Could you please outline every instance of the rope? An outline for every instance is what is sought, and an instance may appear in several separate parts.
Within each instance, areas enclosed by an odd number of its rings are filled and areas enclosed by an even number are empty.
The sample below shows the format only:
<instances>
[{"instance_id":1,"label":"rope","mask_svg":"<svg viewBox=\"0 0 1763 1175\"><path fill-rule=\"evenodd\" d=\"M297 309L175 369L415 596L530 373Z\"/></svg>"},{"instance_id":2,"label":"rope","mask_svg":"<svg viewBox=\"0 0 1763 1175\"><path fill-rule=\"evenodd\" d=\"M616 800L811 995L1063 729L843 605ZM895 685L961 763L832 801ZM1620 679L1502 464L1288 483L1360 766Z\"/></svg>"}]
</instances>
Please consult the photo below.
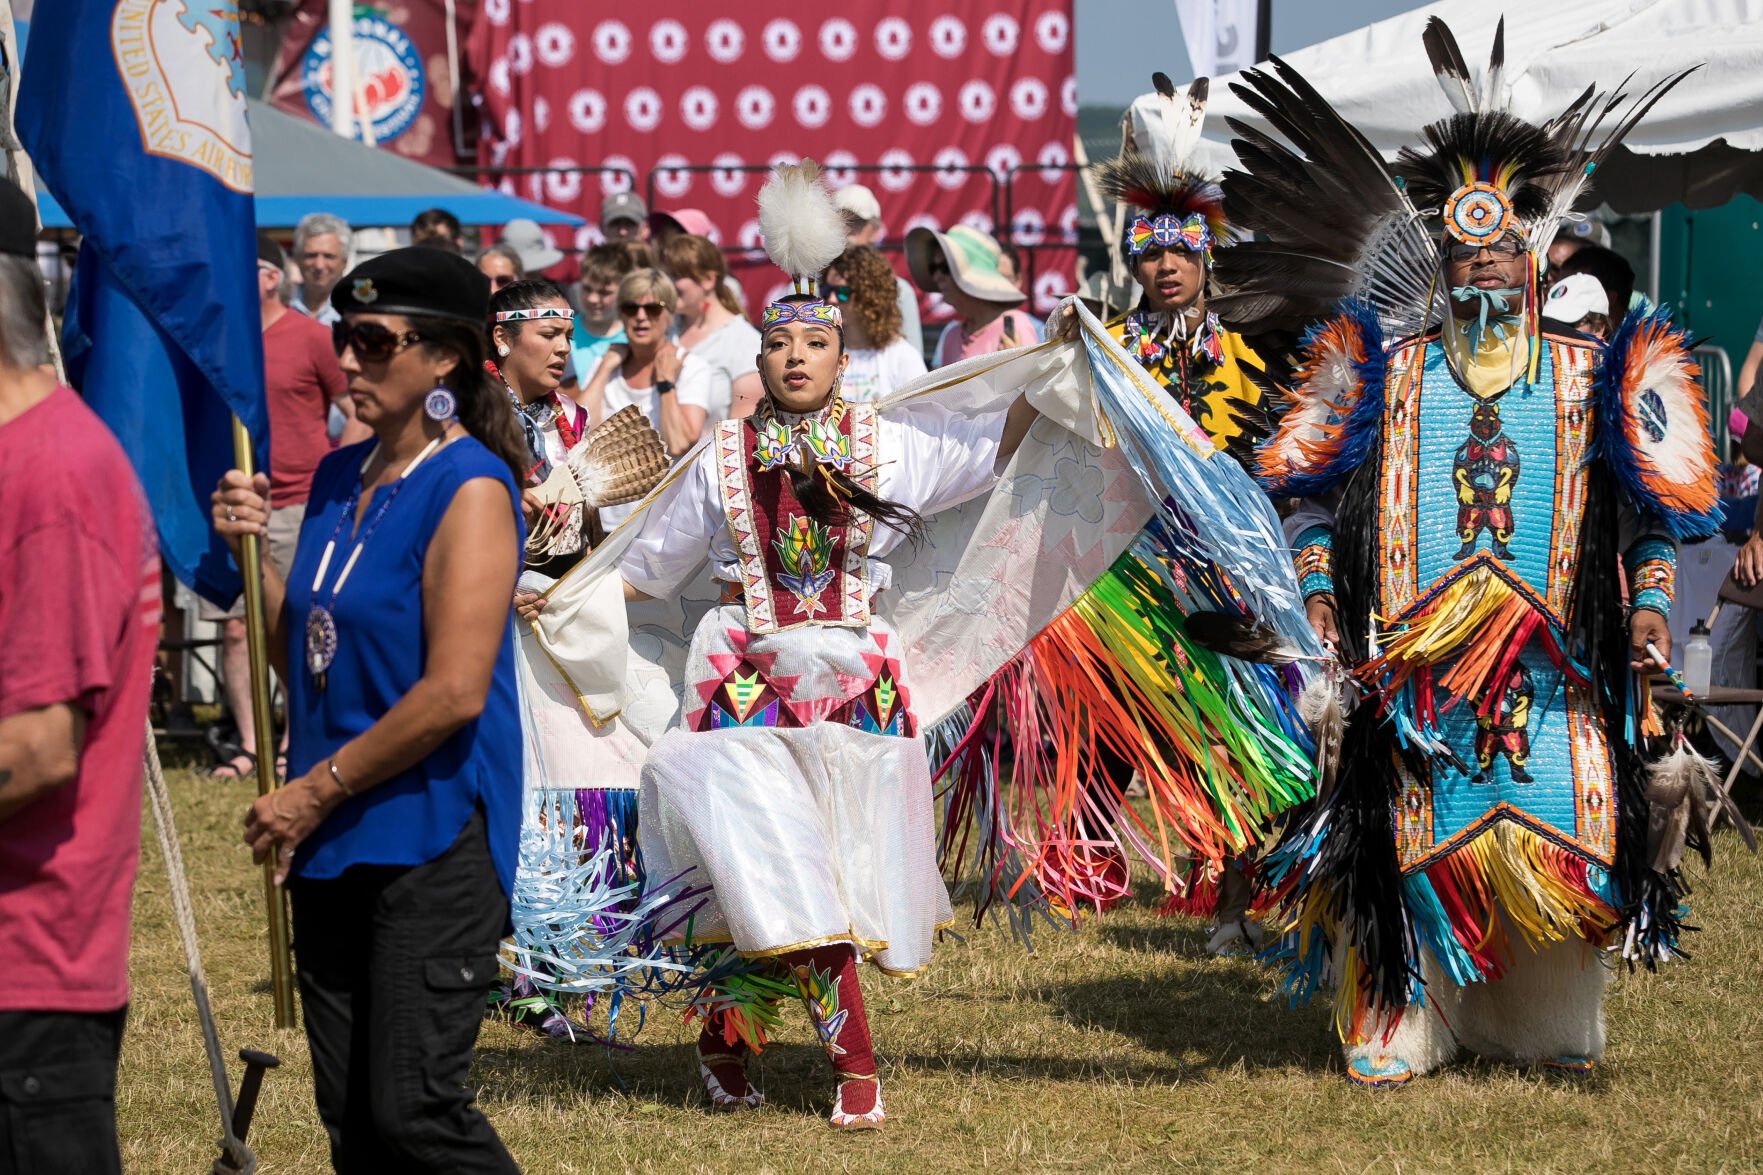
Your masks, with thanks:
<instances>
[{"instance_id":1,"label":"rope","mask_svg":"<svg viewBox=\"0 0 1763 1175\"><path fill-rule=\"evenodd\" d=\"M252 1172L257 1164L253 1152L233 1134L233 1102L227 1071L209 1001L196 932L194 915L167 785L163 774L153 733L149 724L145 739L144 760L146 790L153 814L155 829L169 884L174 915L184 951L191 988L201 1026L223 1134L220 1143L224 1162L238 1172Z\"/></svg>"}]
</instances>

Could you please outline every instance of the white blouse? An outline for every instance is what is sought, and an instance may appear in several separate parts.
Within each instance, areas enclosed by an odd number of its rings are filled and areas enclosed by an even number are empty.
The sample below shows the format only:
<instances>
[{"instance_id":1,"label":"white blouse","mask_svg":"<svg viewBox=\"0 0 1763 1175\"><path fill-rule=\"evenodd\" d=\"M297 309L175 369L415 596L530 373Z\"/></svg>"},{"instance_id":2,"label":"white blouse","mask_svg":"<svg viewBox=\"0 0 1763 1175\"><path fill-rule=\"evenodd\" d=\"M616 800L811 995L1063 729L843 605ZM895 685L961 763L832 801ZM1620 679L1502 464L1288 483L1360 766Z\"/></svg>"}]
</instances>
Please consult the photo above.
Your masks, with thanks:
<instances>
[{"instance_id":1,"label":"white blouse","mask_svg":"<svg viewBox=\"0 0 1763 1175\"><path fill-rule=\"evenodd\" d=\"M903 407L877 419L877 494L926 516L957 505L985 492L993 484L1007 408L976 417L959 416L935 404ZM712 446L705 448L649 511L640 530L623 555L620 567L626 581L647 595L666 598L683 586L708 554L715 578L740 583L739 555L727 528ZM870 587L878 592L891 582L891 569L881 559L906 539L898 530L879 522L873 527L868 549Z\"/></svg>"}]
</instances>

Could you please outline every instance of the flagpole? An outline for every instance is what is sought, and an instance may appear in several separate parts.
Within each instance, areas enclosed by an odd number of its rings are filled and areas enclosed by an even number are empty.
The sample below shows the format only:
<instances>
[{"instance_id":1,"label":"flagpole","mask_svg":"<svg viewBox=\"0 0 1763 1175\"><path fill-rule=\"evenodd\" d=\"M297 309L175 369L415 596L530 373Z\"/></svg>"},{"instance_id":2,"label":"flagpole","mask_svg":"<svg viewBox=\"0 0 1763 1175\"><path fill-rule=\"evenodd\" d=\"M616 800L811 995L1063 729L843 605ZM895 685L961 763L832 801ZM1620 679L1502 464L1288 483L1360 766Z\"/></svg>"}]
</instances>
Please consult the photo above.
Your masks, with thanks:
<instances>
[{"instance_id":1,"label":"flagpole","mask_svg":"<svg viewBox=\"0 0 1763 1175\"><path fill-rule=\"evenodd\" d=\"M251 689L251 703L256 752L256 777L260 795L270 795L279 785L275 770L277 740L273 723L267 627L263 595L261 536L249 532L241 537L240 556ZM276 884L277 857L273 852L262 866L269 935L271 984L276 1028L295 1028L294 987L291 960L289 913L284 891ZM235 466L250 479L255 473L252 439L243 422L235 415L231 423Z\"/></svg>"}]
</instances>

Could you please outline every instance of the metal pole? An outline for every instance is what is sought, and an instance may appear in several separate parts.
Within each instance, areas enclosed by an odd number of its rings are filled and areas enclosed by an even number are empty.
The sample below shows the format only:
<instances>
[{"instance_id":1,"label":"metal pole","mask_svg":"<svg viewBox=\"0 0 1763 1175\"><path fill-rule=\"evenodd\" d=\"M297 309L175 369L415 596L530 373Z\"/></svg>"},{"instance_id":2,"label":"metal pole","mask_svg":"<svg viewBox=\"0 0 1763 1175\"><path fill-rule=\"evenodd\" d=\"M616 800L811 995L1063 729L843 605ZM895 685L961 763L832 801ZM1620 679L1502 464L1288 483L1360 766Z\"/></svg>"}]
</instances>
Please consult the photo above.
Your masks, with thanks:
<instances>
[{"instance_id":1,"label":"metal pole","mask_svg":"<svg viewBox=\"0 0 1763 1175\"><path fill-rule=\"evenodd\" d=\"M252 719L256 742L256 777L260 795L270 795L279 785L274 769L277 742L273 723L267 629L262 583L262 548L260 535L248 534L242 537L240 554L251 683ZM273 854L263 863L263 880L269 930L271 982L276 1028L295 1028L294 987L291 959L289 914L283 890L275 882L277 859ZM250 478L255 473L252 440L243 422L234 415L232 432L236 467Z\"/></svg>"},{"instance_id":2,"label":"metal pole","mask_svg":"<svg viewBox=\"0 0 1763 1175\"><path fill-rule=\"evenodd\" d=\"M353 0L328 0L328 18L331 46L331 87L332 97L331 128L337 134L347 138L354 138L354 101L356 93L356 76L352 37Z\"/></svg>"}]
</instances>

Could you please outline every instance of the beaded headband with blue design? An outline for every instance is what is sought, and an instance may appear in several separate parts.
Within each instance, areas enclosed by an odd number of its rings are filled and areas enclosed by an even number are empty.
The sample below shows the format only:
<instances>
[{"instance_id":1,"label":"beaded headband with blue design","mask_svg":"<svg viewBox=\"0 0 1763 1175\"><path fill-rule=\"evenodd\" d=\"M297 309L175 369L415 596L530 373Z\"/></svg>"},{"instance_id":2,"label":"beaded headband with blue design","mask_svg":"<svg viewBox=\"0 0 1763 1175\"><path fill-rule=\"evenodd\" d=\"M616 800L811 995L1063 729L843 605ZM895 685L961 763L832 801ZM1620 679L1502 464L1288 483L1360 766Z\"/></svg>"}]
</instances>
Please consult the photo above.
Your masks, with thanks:
<instances>
[{"instance_id":1,"label":"beaded headband with blue design","mask_svg":"<svg viewBox=\"0 0 1763 1175\"><path fill-rule=\"evenodd\" d=\"M1154 246L1166 249L1179 247L1191 252L1206 254L1209 260L1214 238L1205 213L1193 212L1184 217L1174 212L1162 212L1150 216L1138 215L1127 225L1122 244L1125 254L1137 258Z\"/></svg>"},{"instance_id":2,"label":"beaded headband with blue design","mask_svg":"<svg viewBox=\"0 0 1763 1175\"><path fill-rule=\"evenodd\" d=\"M842 331L842 313L837 306L817 299L813 301L780 301L767 304L762 314L762 330L795 322L811 325L819 325Z\"/></svg>"}]
</instances>

